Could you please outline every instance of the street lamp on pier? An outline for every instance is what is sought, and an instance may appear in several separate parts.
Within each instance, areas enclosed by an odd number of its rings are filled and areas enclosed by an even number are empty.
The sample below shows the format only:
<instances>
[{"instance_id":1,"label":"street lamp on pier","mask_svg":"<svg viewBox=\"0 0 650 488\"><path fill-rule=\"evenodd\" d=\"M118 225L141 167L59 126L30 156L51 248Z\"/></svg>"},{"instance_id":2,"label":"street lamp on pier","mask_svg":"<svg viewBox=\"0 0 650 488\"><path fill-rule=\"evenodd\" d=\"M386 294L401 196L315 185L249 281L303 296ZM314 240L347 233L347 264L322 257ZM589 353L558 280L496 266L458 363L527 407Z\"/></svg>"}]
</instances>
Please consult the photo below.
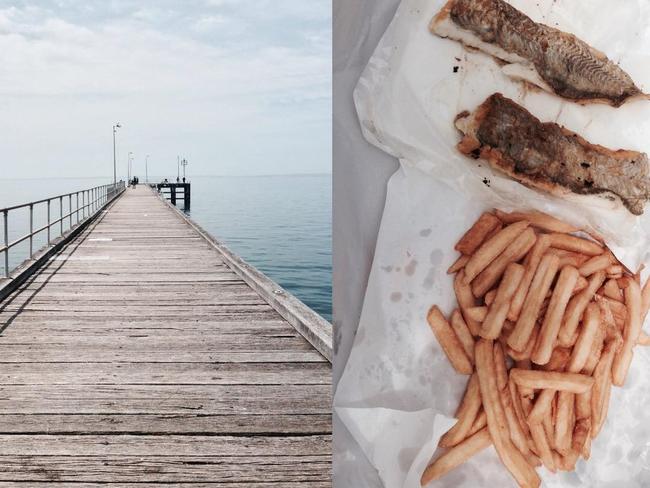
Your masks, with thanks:
<instances>
[{"instance_id":1,"label":"street lamp on pier","mask_svg":"<svg viewBox=\"0 0 650 488\"><path fill-rule=\"evenodd\" d=\"M113 132L113 140L114 170L114 185L116 182L116 133L117 129L122 127L121 126L119 122L112 126Z\"/></svg>"}]
</instances>

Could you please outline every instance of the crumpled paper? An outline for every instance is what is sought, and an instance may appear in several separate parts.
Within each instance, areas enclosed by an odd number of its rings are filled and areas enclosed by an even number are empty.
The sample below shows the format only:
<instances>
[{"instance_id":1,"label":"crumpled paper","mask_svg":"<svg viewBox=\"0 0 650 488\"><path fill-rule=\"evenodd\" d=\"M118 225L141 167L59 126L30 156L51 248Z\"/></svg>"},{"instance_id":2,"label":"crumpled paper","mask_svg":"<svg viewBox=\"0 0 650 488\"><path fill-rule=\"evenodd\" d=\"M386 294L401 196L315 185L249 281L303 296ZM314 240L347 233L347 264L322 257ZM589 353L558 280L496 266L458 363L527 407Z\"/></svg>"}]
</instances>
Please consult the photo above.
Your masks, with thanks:
<instances>
[{"instance_id":1,"label":"crumpled paper","mask_svg":"<svg viewBox=\"0 0 650 488\"><path fill-rule=\"evenodd\" d=\"M458 111L473 108L496 90L518 101L543 120L555 120L592 141L608 146L648 151L650 136L650 104L628 104L617 110L604 106L579 107L543 93L525 92L519 85L501 74L499 66L483 54L466 52L459 44L430 35L426 26L442 5L443 1L404 0L357 86L354 99L367 140L400 158L401 169L391 178L376 251L354 347L335 396L334 407L388 488L413 488L419 486L419 478L434 452L439 438L453 423L452 417L468 379L453 370L426 323L426 311L434 302L449 314L455 305L451 279L445 271L457 257L452 245L483 211L495 206L507 209L536 208L559 216L575 224L599 231L632 270L647 260L645 238L650 228L647 216L637 219L612 208L587 208L530 190L460 156L454 147L459 138L451 122ZM625 387L613 389L607 422L593 445L590 461L579 460L575 473L552 474L539 467L544 487L650 487L650 377L650 354L645 347L637 347ZM616 9L603 0L590 1L588 12L580 11L584 4L567 0L527 2L512 0L513 5L539 20L576 34L621 63L643 89L650 85L650 49L650 6L641 1L626 0ZM430 484L434 487L516 486L491 447L440 480ZM482 181L486 176L492 182L488 188Z\"/></svg>"}]
</instances>

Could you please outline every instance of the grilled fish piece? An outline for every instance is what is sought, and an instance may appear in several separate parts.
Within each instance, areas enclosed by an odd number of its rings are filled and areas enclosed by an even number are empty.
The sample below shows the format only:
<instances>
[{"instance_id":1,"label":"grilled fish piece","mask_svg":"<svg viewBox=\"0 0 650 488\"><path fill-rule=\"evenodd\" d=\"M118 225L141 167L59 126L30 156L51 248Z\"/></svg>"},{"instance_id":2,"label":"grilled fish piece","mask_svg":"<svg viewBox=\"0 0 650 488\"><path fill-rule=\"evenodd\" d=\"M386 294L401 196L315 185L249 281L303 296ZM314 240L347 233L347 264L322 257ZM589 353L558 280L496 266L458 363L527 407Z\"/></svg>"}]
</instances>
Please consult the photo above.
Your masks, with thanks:
<instances>
[{"instance_id":1,"label":"grilled fish piece","mask_svg":"<svg viewBox=\"0 0 650 488\"><path fill-rule=\"evenodd\" d=\"M464 136L457 147L461 153L488 161L491 167L504 173L523 184L558 195L576 194L581 195L596 195L620 202L634 215L642 214L650 193L649 164L647 154L629 150L613 150L590 143L577 134L554 123L543 123L520 105L496 92L488 98L472 113L463 112L456 116L455 125Z\"/></svg>"},{"instance_id":2,"label":"grilled fish piece","mask_svg":"<svg viewBox=\"0 0 650 488\"><path fill-rule=\"evenodd\" d=\"M647 98L635 84L629 75L600 52L573 35L545 25L537 23L518 10L502 0L450 0L430 23L430 31L439 36L456 40L468 47L481 50L508 64L502 68L504 73L513 78L523 80L564 98L582 103L595 102L607 103L617 107L632 98Z\"/></svg>"}]
</instances>

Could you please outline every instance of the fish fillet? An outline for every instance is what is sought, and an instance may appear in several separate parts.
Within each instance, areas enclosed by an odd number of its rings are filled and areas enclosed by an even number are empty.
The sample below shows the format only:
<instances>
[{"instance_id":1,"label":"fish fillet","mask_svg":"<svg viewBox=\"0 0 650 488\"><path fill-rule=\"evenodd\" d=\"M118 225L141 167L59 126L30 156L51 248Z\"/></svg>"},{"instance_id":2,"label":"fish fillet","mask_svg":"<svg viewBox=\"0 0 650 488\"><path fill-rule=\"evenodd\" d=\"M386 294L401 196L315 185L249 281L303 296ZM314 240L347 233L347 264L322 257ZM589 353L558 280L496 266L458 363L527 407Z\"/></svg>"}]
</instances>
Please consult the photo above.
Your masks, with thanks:
<instances>
[{"instance_id":1,"label":"fish fillet","mask_svg":"<svg viewBox=\"0 0 650 488\"><path fill-rule=\"evenodd\" d=\"M564 98L583 103L594 102L608 103L617 107L632 98L647 98L635 84L627 73L601 53L573 35L542 24L537 23L518 10L502 0L450 0L429 24L431 32L442 37L453 39L469 47L481 50L506 63L503 69L504 73L513 78L525 81Z\"/></svg>"},{"instance_id":2,"label":"fish fillet","mask_svg":"<svg viewBox=\"0 0 650 488\"><path fill-rule=\"evenodd\" d=\"M649 164L647 154L629 150L613 150L590 143L578 135L554 123L543 123L524 108L513 101L498 93L490 96L473 113L463 112L456 117L455 125L464 136L457 148L464 154L488 161L491 166L524 184L556 194L596 195L620 202L633 214L641 215L650 193Z\"/></svg>"}]
</instances>

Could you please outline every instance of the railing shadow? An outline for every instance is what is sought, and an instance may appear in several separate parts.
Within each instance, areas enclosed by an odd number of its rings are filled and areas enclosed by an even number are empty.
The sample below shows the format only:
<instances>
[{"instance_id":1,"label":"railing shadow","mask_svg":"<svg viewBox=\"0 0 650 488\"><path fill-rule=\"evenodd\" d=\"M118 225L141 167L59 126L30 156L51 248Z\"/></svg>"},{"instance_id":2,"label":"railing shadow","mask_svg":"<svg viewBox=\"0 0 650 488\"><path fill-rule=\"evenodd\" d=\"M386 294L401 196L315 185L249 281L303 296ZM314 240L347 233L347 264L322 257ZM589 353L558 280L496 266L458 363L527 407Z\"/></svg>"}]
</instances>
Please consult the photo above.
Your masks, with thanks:
<instances>
[{"instance_id":1,"label":"railing shadow","mask_svg":"<svg viewBox=\"0 0 650 488\"><path fill-rule=\"evenodd\" d=\"M4 312L15 300L22 296L35 281L36 277L42 274L42 271L52 269L52 273L36 289L32 290L32 293L5 322L0 327L0 337L4 332L26 308L38 294L62 268L67 263L64 259L58 266L53 258L61 254L70 249L73 249L67 254L71 255L85 242L94 228L102 222L106 215L104 213L98 217L84 229L85 235L82 235L63 246L62 249L53 256L48 263L43 266L31 276L13 293L0 305L0 313Z\"/></svg>"}]
</instances>

